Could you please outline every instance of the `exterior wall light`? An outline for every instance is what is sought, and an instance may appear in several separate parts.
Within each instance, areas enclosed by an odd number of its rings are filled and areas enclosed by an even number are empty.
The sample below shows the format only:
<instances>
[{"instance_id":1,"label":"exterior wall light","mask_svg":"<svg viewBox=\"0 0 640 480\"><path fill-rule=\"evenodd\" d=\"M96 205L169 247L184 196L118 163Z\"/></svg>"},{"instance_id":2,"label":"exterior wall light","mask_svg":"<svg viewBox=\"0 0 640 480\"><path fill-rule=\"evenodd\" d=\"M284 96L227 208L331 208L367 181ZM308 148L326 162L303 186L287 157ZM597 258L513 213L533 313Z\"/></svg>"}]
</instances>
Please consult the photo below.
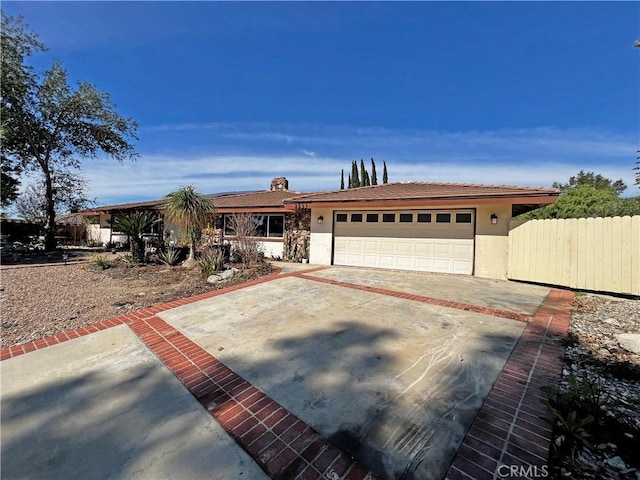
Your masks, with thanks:
<instances>
[{"instance_id":1,"label":"exterior wall light","mask_svg":"<svg viewBox=\"0 0 640 480\"><path fill-rule=\"evenodd\" d=\"M317 223L319 224L323 224L323 220L324 220L322 215L320 215L317 219Z\"/></svg>"},{"instance_id":2,"label":"exterior wall light","mask_svg":"<svg viewBox=\"0 0 640 480\"><path fill-rule=\"evenodd\" d=\"M492 213L490 217L491 224L495 224L494 225L498 223L498 216L494 213Z\"/></svg>"}]
</instances>

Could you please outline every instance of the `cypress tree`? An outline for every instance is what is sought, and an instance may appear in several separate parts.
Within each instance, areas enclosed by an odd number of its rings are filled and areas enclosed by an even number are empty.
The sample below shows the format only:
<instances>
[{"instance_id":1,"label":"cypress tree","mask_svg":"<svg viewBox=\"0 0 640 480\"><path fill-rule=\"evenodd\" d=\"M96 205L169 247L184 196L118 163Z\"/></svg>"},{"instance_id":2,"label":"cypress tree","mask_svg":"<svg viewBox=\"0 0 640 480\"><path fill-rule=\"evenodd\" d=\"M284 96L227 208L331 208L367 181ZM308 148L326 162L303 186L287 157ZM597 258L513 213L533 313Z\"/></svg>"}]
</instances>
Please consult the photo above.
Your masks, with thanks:
<instances>
[{"instance_id":1,"label":"cypress tree","mask_svg":"<svg viewBox=\"0 0 640 480\"><path fill-rule=\"evenodd\" d=\"M369 186L371 185L370 180L369 174L366 168L364 174L365 172L364 186Z\"/></svg>"},{"instance_id":2,"label":"cypress tree","mask_svg":"<svg viewBox=\"0 0 640 480\"><path fill-rule=\"evenodd\" d=\"M382 180L383 184L387 184L388 182L388 176L386 164L386 161L383 161L383 175Z\"/></svg>"},{"instance_id":3,"label":"cypress tree","mask_svg":"<svg viewBox=\"0 0 640 480\"><path fill-rule=\"evenodd\" d=\"M340 189L343 190L344 190L344 169L342 169L341 172L341 176Z\"/></svg>"},{"instance_id":4,"label":"cypress tree","mask_svg":"<svg viewBox=\"0 0 640 480\"><path fill-rule=\"evenodd\" d=\"M377 185L377 176L374 158L372 156L371 161L372 166L371 177L371 185Z\"/></svg>"},{"instance_id":5,"label":"cypress tree","mask_svg":"<svg viewBox=\"0 0 640 480\"><path fill-rule=\"evenodd\" d=\"M361 158L360 164L361 182L361 186L366 186L365 179L366 170L364 164L363 160Z\"/></svg>"},{"instance_id":6,"label":"cypress tree","mask_svg":"<svg viewBox=\"0 0 640 480\"><path fill-rule=\"evenodd\" d=\"M352 188L352 179L350 173L348 176L348 187L349 189Z\"/></svg>"},{"instance_id":7,"label":"cypress tree","mask_svg":"<svg viewBox=\"0 0 640 480\"><path fill-rule=\"evenodd\" d=\"M353 188L357 188L361 186L361 182L359 177L358 170L357 162L354 160L352 164L352 172Z\"/></svg>"}]
</instances>

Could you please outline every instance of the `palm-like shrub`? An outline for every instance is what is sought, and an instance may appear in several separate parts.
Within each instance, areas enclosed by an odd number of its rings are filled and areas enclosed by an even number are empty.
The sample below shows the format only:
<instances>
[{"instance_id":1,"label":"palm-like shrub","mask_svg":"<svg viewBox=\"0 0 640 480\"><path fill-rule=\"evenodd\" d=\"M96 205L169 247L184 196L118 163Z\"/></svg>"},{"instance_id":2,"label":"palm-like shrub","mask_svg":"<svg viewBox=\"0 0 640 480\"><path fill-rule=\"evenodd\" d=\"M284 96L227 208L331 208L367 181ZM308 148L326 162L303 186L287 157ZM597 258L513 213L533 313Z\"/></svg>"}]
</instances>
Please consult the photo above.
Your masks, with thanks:
<instances>
[{"instance_id":1,"label":"palm-like shrub","mask_svg":"<svg viewBox=\"0 0 640 480\"><path fill-rule=\"evenodd\" d=\"M145 256L143 235L146 231L150 230L153 225L159 221L156 215L150 212L139 212L127 215L115 217L111 224L112 230L120 232L128 236L130 240L131 248L131 253L137 263L144 263Z\"/></svg>"},{"instance_id":2,"label":"palm-like shrub","mask_svg":"<svg viewBox=\"0 0 640 480\"><path fill-rule=\"evenodd\" d=\"M181 254L180 250L176 249L172 247L170 247L165 250L159 253L159 258L162 263L168 266L172 267L177 265L180 261Z\"/></svg>"},{"instance_id":3,"label":"palm-like shrub","mask_svg":"<svg viewBox=\"0 0 640 480\"><path fill-rule=\"evenodd\" d=\"M188 262L195 262L195 254L196 244L202 236L202 230L208 223L215 212L215 208L212 201L207 197L199 193L191 185L180 189L165 196L164 201L164 212L165 220L176 225L186 237L190 246Z\"/></svg>"}]
</instances>

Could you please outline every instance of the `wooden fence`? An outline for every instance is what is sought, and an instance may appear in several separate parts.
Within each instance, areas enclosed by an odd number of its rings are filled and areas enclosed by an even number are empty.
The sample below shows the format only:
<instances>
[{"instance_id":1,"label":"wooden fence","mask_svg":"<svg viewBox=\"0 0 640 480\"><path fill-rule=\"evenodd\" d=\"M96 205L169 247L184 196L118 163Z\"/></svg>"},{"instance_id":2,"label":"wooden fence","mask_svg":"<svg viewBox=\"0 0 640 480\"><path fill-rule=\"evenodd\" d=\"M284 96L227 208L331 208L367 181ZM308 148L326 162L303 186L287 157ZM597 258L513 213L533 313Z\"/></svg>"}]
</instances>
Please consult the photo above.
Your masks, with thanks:
<instances>
[{"instance_id":1,"label":"wooden fence","mask_svg":"<svg viewBox=\"0 0 640 480\"><path fill-rule=\"evenodd\" d=\"M564 286L577 289L627 294L640 295L640 216L626 217L533 220L520 224L514 222L510 225L509 242L508 279L520 280Z\"/></svg>"}]
</instances>

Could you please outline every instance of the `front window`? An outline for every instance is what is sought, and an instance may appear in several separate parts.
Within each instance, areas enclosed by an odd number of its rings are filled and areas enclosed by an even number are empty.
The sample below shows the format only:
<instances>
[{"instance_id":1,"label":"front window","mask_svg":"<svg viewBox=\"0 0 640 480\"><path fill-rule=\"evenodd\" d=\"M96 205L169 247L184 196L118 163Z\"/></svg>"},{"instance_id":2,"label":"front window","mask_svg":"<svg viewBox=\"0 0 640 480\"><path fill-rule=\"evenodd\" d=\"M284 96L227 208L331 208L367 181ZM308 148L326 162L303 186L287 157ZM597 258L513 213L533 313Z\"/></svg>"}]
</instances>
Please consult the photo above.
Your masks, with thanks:
<instances>
[{"instance_id":1,"label":"front window","mask_svg":"<svg viewBox=\"0 0 640 480\"><path fill-rule=\"evenodd\" d=\"M256 214L250 217L256 228L256 237L267 237L282 238L284 234L284 215L280 214L270 214L260 215ZM233 215L225 214L223 218L224 222L223 229L225 236L233 237L235 234L232 227L233 219Z\"/></svg>"}]
</instances>

